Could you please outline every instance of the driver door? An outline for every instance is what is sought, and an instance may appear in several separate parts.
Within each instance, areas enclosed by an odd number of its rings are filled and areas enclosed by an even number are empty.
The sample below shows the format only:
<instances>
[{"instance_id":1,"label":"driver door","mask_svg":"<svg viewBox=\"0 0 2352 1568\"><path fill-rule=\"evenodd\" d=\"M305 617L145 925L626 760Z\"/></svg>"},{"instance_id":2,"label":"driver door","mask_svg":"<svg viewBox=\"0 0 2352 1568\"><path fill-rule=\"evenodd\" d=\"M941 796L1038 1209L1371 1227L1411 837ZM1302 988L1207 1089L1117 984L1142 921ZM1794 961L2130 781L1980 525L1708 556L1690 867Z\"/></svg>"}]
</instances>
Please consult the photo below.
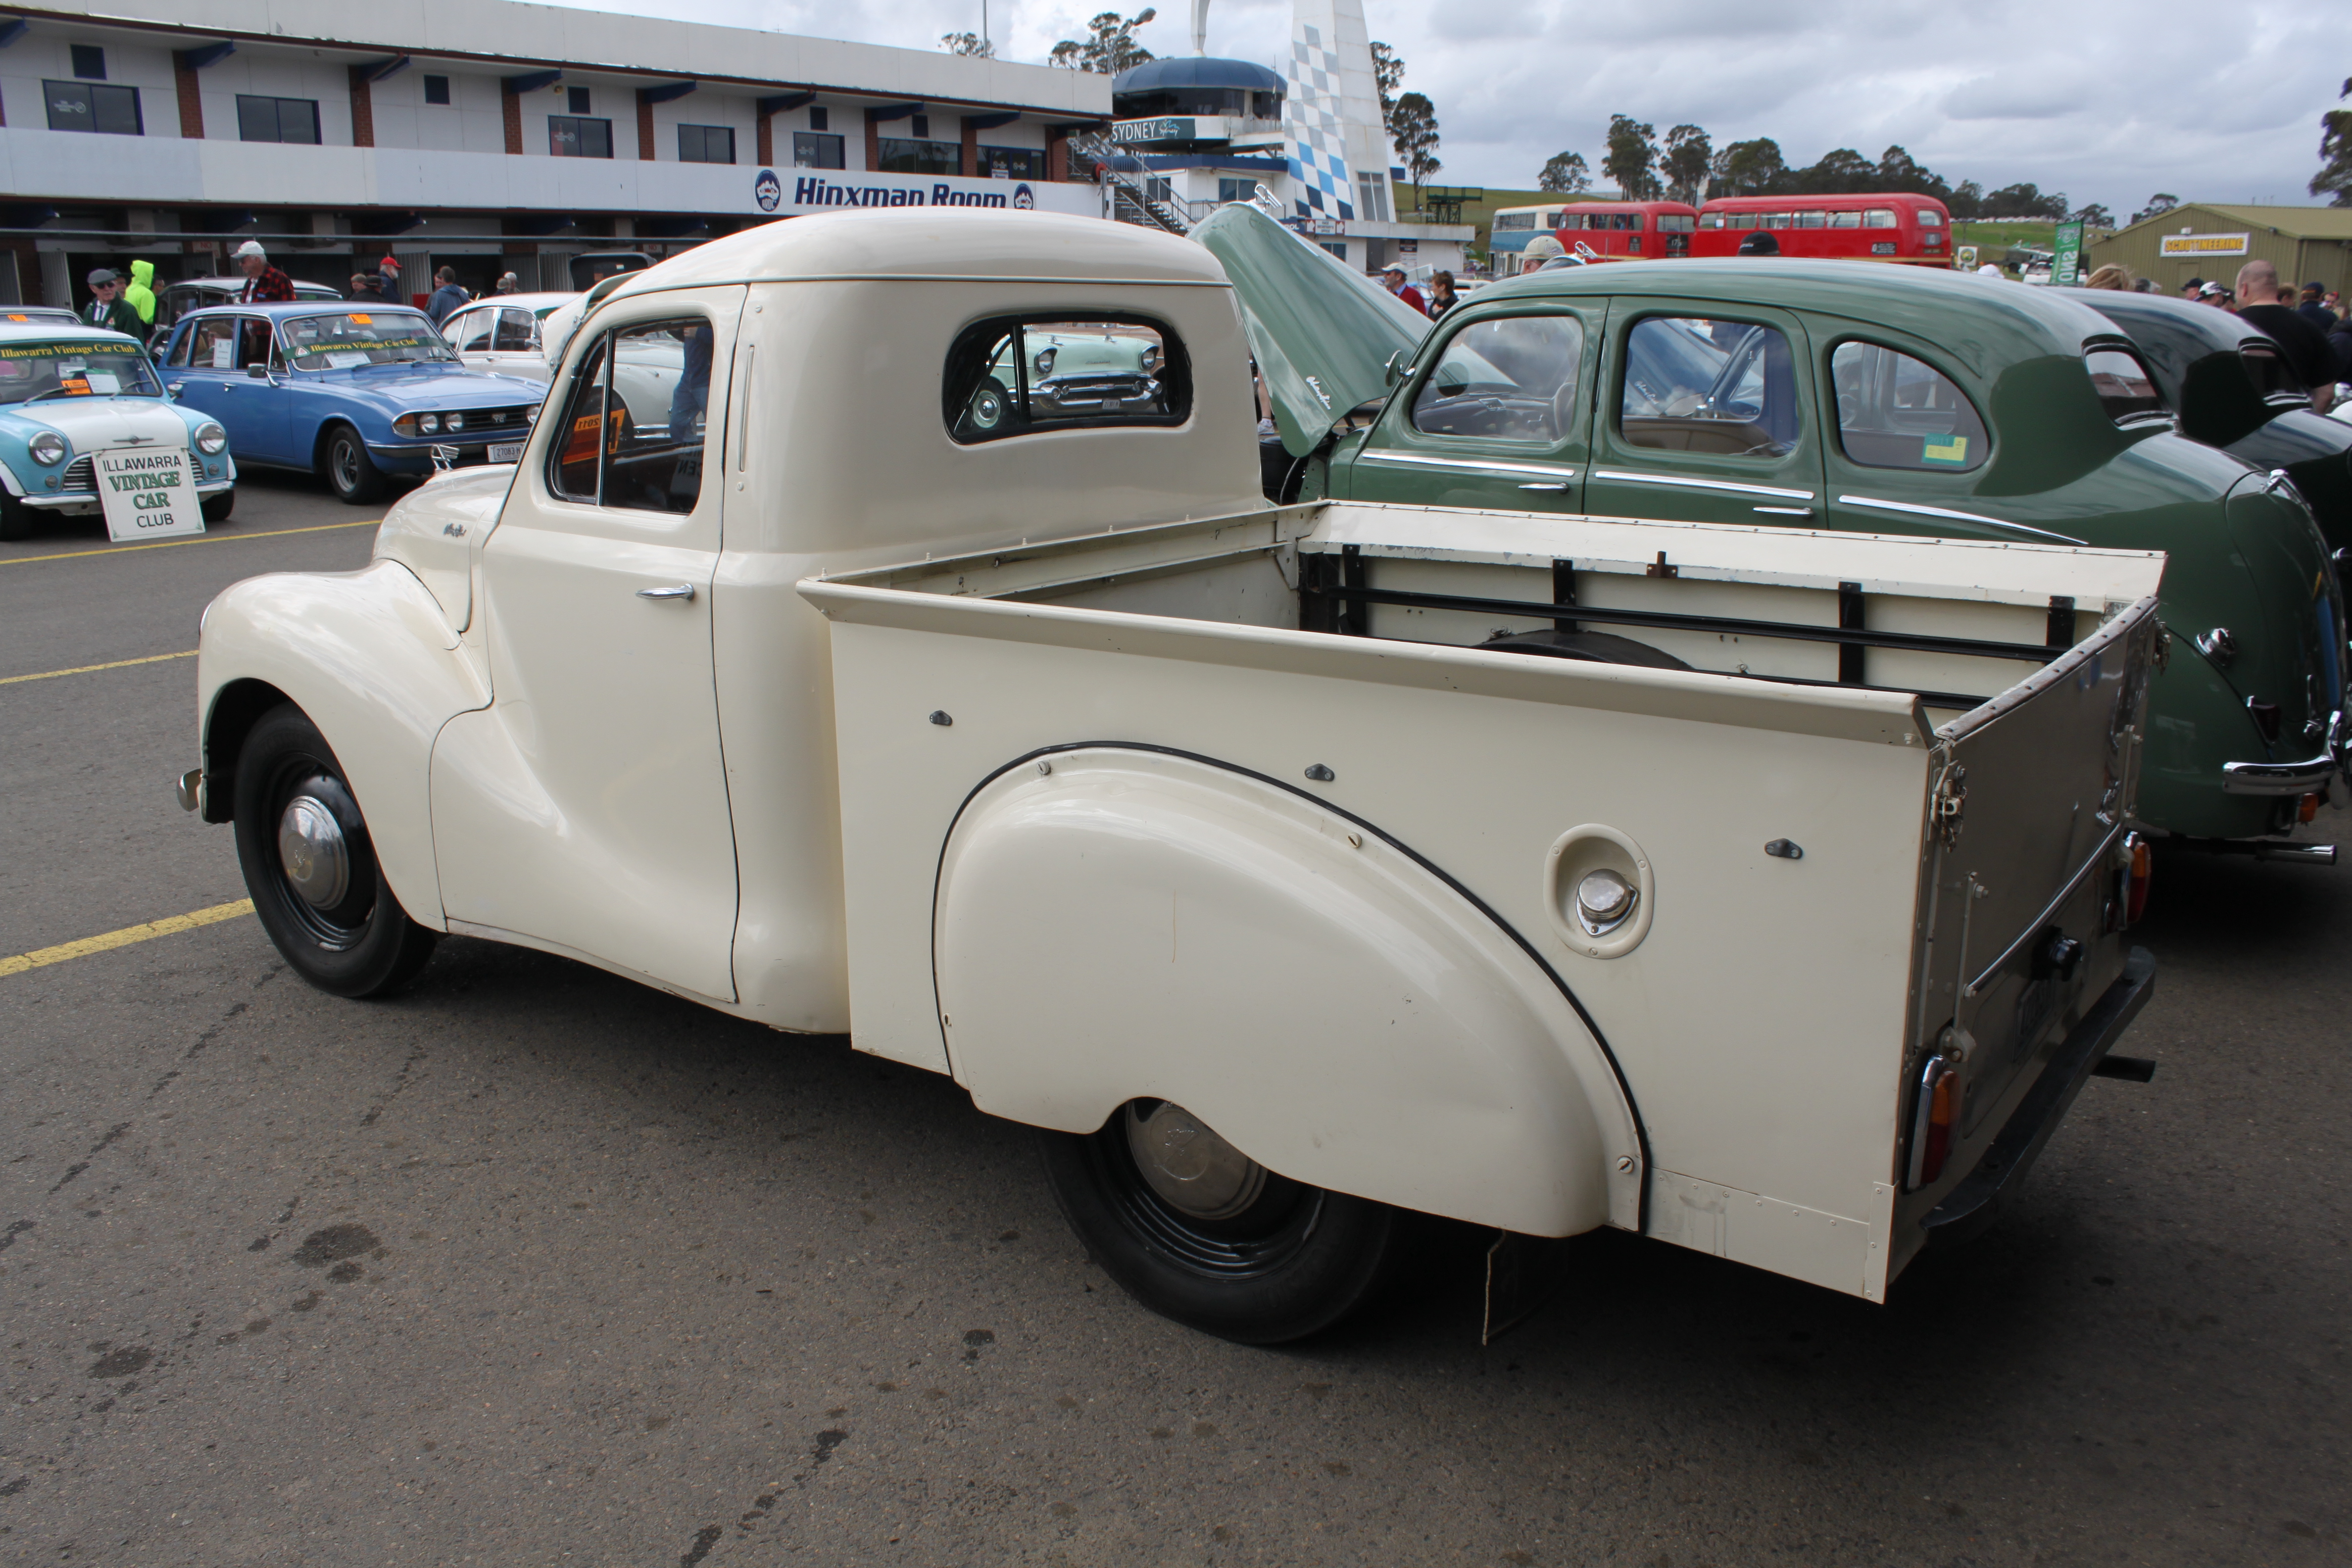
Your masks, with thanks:
<instances>
[{"instance_id":1,"label":"driver door","mask_svg":"<svg viewBox=\"0 0 2352 1568\"><path fill-rule=\"evenodd\" d=\"M1805 332L1793 314L1746 304L1643 300L1637 308L1622 300L1610 321L1607 378L1593 437L1592 466L1586 485L1586 509L1593 514L1751 525L1819 526L1826 511L1814 376Z\"/></svg>"},{"instance_id":2,"label":"driver door","mask_svg":"<svg viewBox=\"0 0 2352 1568\"><path fill-rule=\"evenodd\" d=\"M658 293L608 305L567 354L568 366L535 429L498 522L478 552L479 605L469 636L487 639L494 701L444 726L432 760L435 847L447 916L460 924L582 956L711 999L732 1000L731 947L738 889L733 833L718 727L709 591L720 542L720 485L703 482L703 447L723 426L728 368L745 289L732 286ZM685 337L706 345L687 368L711 404L707 423L635 405L625 396L631 365Z\"/></svg>"},{"instance_id":3,"label":"driver door","mask_svg":"<svg viewBox=\"0 0 2352 1568\"><path fill-rule=\"evenodd\" d=\"M1522 311L1461 322L1417 354L1420 374L1408 379L1365 439L1334 476L1333 493L1351 499L1526 511L1580 512L1588 458L1592 396L1606 305L1531 300Z\"/></svg>"}]
</instances>

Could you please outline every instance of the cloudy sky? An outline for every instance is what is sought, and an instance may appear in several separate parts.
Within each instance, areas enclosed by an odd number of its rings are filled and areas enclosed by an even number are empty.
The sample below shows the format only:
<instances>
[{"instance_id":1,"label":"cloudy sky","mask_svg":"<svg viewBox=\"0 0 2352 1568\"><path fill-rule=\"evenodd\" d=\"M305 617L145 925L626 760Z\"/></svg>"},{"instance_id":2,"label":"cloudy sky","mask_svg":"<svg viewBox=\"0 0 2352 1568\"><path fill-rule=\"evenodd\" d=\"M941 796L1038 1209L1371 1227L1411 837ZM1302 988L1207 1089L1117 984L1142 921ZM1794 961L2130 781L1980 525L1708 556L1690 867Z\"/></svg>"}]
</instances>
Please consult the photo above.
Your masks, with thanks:
<instances>
[{"instance_id":1,"label":"cloudy sky","mask_svg":"<svg viewBox=\"0 0 2352 1568\"><path fill-rule=\"evenodd\" d=\"M1695 121L1724 142L1769 135L1795 164L1847 145L1874 159L1892 142L1953 182L1972 177L1989 189L2025 180L2126 216L2158 189L2196 200L2311 203L2305 185L2317 166L2318 119L2352 70L2352 32L2341 0L2263 0L2233 6L2122 0L1659 0L1577 5L1539 0L1364 0L1372 37L1389 41L1407 62L1406 86L1432 98L1442 123L1444 183L1528 188L1552 153L1580 151L1597 171L1610 114L1624 111L1657 128ZM943 32L980 28L981 0L900 0L883 7L816 0L611 0L593 7L926 48ZM1101 5L990 0L990 29L1003 58L1042 62L1055 40L1076 36ZM1289 0L1213 0L1209 52L1278 66L1289 32ZM1189 52L1190 0L1173 0L1137 37L1160 55Z\"/></svg>"}]
</instances>

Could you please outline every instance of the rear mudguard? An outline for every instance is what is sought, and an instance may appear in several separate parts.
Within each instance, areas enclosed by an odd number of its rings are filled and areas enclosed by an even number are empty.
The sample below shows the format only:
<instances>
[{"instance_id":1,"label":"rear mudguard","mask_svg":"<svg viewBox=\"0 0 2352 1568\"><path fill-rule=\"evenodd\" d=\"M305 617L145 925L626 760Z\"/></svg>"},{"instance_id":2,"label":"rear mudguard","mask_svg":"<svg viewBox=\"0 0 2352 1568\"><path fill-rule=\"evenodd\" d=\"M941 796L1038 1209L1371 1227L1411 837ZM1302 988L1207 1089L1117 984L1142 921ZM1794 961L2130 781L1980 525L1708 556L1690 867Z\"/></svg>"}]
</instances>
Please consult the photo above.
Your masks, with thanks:
<instances>
[{"instance_id":1,"label":"rear mudguard","mask_svg":"<svg viewBox=\"0 0 2352 1568\"><path fill-rule=\"evenodd\" d=\"M1125 1101L1148 1096L1179 1102L1261 1163L1293 1179L1421 1211L1533 1235L1569 1236L1606 1224L1639 1229L1645 1161L1636 1113L1603 1044L1559 981L1486 907L1378 829L1258 775L1166 752L1104 746L1052 752L1013 763L972 793L945 842L935 900L934 962L941 1020L953 1071L985 1111L1068 1132L1095 1131Z\"/></svg>"},{"instance_id":2,"label":"rear mudguard","mask_svg":"<svg viewBox=\"0 0 2352 1568\"><path fill-rule=\"evenodd\" d=\"M237 753L253 721L280 700L291 700L316 724L341 765L392 889L412 920L446 930L432 841L428 763L436 735L452 716L489 703L488 682L461 650L439 604L406 566L383 559L359 572L335 574L272 574L242 581L220 594L205 612L197 677L206 820L229 820Z\"/></svg>"}]
</instances>

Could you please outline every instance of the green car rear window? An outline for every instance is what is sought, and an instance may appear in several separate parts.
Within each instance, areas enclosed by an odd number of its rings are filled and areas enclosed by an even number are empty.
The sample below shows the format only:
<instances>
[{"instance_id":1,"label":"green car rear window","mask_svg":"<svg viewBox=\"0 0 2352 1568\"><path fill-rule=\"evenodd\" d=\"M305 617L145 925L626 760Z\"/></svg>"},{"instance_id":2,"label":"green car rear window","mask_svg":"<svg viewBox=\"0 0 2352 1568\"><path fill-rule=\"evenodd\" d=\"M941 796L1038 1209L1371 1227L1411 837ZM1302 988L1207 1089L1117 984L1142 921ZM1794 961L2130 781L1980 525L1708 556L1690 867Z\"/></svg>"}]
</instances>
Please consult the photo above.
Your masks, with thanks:
<instances>
[{"instance_id":1,"label":"green car rear window","mask_svg":"<svg viewBox=\"0 0 2352 1568\"><path fill-rule=\"evenodd\" d=\"M1866 467L1961 473L1980 467L1989 458L1990 442L1982 422L1968 398L1953 382L1918 358L1879 344L1851 340L1837 346L1831 354L1832 380L1837 402L1840 446L1850 461Z\"/></svg>"},{"instance_id":2,"label":"green car rear window","mask_svg":"<svg viewBox=\"0 0 2352 1568\"><path fill-rule=\"evenodd\" d=\"M2117 425L2129 425L2149 419L2168 417L2163 399L2153 379L2136 355L2119 348L2099 347L2085 352L2084 365L2107 414Z\"/></svg>"}]
</instances>

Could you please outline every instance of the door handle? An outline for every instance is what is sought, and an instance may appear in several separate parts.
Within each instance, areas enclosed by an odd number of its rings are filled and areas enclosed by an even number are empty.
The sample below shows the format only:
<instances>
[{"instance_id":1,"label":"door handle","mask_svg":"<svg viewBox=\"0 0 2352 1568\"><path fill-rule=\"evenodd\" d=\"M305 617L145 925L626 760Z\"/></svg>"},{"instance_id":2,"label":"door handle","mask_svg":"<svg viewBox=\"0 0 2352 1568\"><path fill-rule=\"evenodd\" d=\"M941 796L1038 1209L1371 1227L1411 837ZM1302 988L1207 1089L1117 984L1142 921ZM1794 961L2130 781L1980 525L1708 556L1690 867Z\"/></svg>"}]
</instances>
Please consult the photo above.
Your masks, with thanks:
<instances>
[{"instance_id":1,"label":"door handle","mask_svg":"<svg viewBox=\"0 0 2352 1568\"><path fill-rule=\"evenodd\" d=\"M1569 482L1531 482L1519 484L1517 488L1523 491L1556 492L1566 492L1571 488Z\"/></svg>"},{"instance_id":2,"label":"door handle","mask_svg":"<svg viewBox=\"0 0 2352 1568\"><path fill-rule=\"evenodd\" d=\"M1754 506L1751 510L1755 513L1810 518L1816 515L1816 509L1811 506Z\"/></svg>"},{"instance_id":3,"label":"door handle","mask_svg":"<svg viewBox=\"0 0 2352 1568\"><path fill-rule=\"evenodd\" d=\"M696 595L696 589L692 584L682 584L674 585L645 588L637 591L637 596L645 599L661 601L691 601Z\"/></svg>"}]
</instances>

